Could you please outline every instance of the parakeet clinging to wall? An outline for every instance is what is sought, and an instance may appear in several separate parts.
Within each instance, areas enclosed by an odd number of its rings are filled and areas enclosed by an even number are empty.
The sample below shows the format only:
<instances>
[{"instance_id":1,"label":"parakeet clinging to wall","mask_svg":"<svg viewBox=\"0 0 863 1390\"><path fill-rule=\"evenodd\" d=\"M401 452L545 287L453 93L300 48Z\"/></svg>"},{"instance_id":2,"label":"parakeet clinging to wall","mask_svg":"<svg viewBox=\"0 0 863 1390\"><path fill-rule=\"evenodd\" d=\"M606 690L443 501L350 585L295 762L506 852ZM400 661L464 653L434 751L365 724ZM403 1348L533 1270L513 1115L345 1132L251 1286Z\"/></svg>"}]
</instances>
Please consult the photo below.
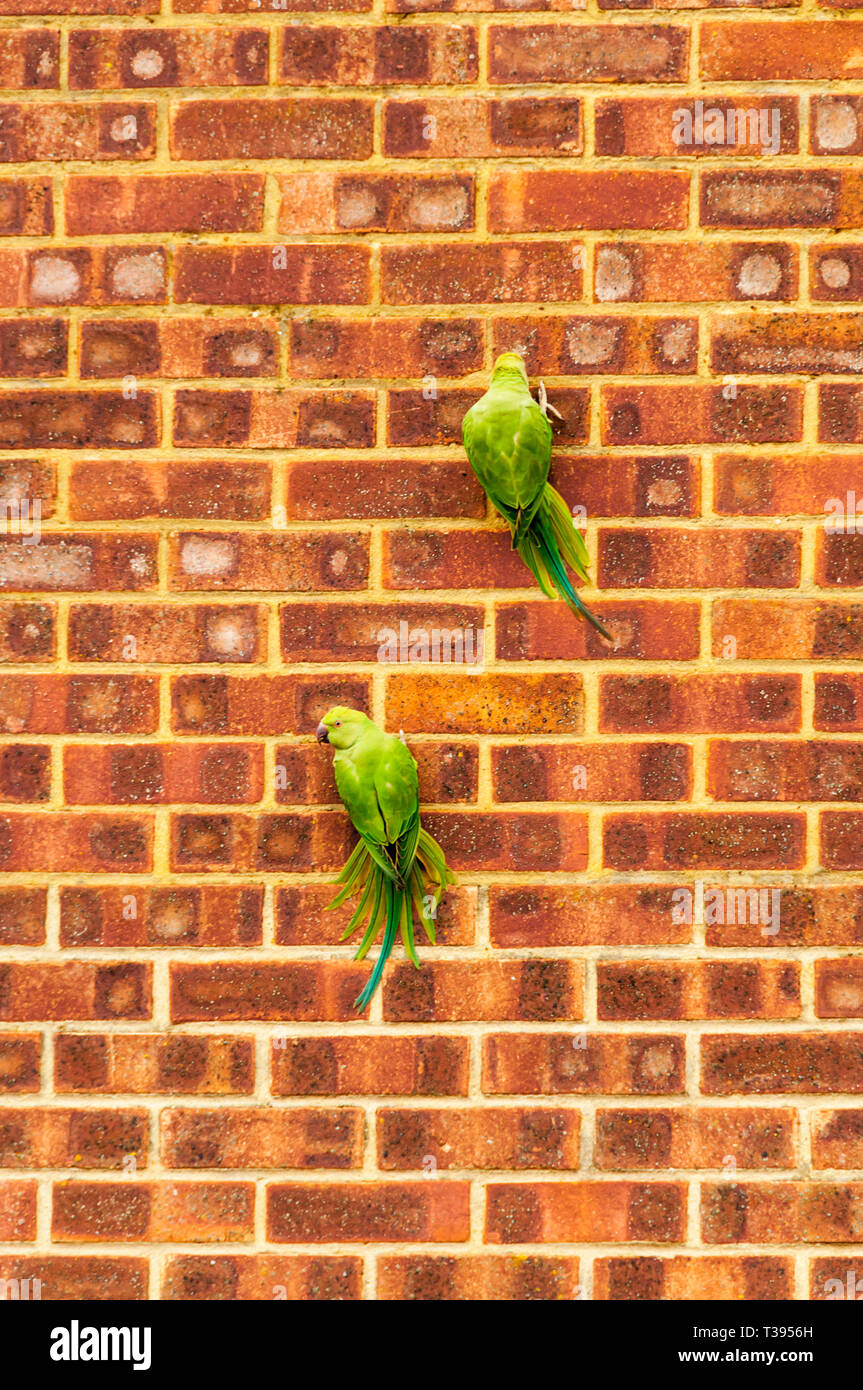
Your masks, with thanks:
<instances>
[{"instance_id":1,"label":"parakeet clinging to wall","mask_svg":"<svg viewBox=\"0 0 863 1390\"><path fill-rule=\"evenodd\" d=\"M383 732L362 712L345 707L333 707L325 716L315 731L318 741L335 747L334 770L338 792L361 839L335 882L344 885L328 907L336 907L349 897L361 892L358 906L341 939L346 940L364 920L367 926L355 959L363 959L384 926L384 940L372 974L354 1005L360 1012L366 1007L378 986L398 930L410 960L419 968L414 942L413 915L414 909L431 943L435 942L435 917L444 889L454 880L439 845L420 825L417 764L401 739Z\"/></svg>"},{"instance_id":2,"label":"parakeet clinging to wall","mask_svg":"<svg viewBox=\"0 0 863 1390\"><path fill-rule=\"evenodd\" d=\"M517 352L505 352L494 363L491 386L463 417L463 440L471 467L493 504L510 526L513 547L533 574L545 594L552 599L559 596L608 640L614 638L580 599L565 569L564 559L583 582L588 582L586 546L561 495L547 483L551 457L552 437L543 387L539 405L531 396L524 361Z\"/></svg>"}]
</instances>

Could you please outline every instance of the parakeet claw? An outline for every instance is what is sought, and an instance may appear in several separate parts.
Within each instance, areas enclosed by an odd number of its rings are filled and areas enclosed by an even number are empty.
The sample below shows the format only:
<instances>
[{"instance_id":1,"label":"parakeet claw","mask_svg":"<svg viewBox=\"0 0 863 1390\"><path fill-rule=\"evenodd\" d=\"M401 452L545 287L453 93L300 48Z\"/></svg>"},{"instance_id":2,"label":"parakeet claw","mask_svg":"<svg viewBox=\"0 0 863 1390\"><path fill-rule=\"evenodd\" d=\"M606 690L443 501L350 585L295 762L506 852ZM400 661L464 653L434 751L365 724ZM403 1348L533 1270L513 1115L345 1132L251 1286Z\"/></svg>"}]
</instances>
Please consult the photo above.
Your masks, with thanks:
<instances>
[{"instance_id":1,"label":"parakeet claw","mask_svg":"<svg viewBox=\"0 0 863 1390\"><path fill-rule=\"evenodd\" d=\"M549 404L547 396L547 392L543 381L540 380L538 388L539 402L540 408L547 419L552 414L560 420L563 420L563 416L554 406Z\"/></svg>"}]
</instances>

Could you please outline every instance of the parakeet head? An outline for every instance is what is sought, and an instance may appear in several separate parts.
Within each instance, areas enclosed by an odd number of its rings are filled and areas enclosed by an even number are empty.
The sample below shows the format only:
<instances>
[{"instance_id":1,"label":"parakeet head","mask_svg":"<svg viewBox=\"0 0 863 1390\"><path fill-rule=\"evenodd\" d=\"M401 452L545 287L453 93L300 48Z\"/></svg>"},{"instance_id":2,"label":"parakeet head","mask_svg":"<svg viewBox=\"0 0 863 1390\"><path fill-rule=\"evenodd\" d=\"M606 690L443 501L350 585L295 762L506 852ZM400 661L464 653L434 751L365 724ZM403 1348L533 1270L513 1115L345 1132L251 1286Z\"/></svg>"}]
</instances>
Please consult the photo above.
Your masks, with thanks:
<instances>
[{"instance_id":1,"label":"parakeet head","mask_svg":"<svg viewBox=\"0 0 863 1390\"><path fill-rule=\"evenodd\" d=\"M328 743L338 749L346 749L352 747L364 730L371 722L363 712L349 708L336 706L329 710L317 727L316 736L318 743Z\"/></svg>"},{"instance_id":2,"label":"parakeet head","mask_svg":"<svg viewBox=\"0 0 863 1390\"><path fill-rule=\"evenodd\" d=\"M492 380L515 376L520 377L527 386L528 379L524 361L521 355L515 352L505 352L497 357L493 367Z\"/></svg>"}]
</instances>

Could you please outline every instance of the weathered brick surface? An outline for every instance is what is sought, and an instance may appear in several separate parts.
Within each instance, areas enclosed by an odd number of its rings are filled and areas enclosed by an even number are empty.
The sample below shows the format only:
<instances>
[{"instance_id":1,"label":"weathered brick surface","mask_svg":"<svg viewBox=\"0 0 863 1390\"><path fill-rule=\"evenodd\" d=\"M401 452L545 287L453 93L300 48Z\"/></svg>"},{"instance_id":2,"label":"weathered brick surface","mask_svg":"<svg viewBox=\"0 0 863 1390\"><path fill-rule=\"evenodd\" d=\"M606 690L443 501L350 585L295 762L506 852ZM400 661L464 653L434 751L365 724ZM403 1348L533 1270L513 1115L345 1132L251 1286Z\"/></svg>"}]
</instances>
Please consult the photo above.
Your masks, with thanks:
<instances>
[{"instance_id":1,"label":"weathered brick surface","mask_svg":"<svg viewBox=\"0 0 863 1390\"><path fill-rule=\"evenodd\" d=\"M272 0L2 0L0 7L0 769L0 1279L41 1278L45 1300L787 1300L829 1297L829 1281L863 1276L863 743L863 11L848 0ZM368 1019L352 1006L367 970L339 940L351 910L324 911L351 838L315 724L334 702L358 706L407 739L418 762L425 819L459 874L418 973L397 949ZM519 350L559 411L551 475L585 537L608 642L539 594L474 479L460 445L460 422L503 350ZM448 661L402 660L417 632L437 633Z\"/></svg>"}]
</instances>

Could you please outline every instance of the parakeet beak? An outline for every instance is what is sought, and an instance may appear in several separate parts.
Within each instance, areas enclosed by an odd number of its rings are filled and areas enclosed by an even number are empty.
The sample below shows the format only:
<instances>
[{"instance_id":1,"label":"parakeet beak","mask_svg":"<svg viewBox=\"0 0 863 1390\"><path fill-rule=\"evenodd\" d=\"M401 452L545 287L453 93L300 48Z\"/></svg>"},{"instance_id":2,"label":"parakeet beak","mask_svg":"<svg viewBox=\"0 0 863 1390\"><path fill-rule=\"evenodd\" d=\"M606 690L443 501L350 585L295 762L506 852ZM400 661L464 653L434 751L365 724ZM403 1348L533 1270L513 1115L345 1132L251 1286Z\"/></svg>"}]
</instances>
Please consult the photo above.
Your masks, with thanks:
<instances>
[{"instance_id":1,"label":"parakeet beak","mask_svg":"<svg viewBox=\"0 0 863 1390\"><path fill-rule=\"evenodd\" d=\"M316 738L319 743L328 743L329 741L327 727L323 721L317 726L316 733Z\"/></svg>"}]
</instances>

